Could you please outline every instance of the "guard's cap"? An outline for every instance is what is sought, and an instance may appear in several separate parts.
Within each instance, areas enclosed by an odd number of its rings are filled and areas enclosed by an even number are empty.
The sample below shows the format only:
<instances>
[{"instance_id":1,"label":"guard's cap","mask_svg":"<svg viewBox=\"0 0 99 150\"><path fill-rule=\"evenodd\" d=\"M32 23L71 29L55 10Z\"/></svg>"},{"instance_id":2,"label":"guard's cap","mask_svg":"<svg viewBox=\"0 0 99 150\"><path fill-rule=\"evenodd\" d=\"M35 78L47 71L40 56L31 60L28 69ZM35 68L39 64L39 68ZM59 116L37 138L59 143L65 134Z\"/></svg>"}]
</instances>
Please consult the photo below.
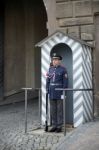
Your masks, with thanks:
<instances>
[{"instance_id":1,"label":"guard's cap","mask_svg":"<svg viewBox=\"0 0 99 150\"><path fill-rule=\"evenodd\" d=\"M57 59L62 60L62 56L58 55L60 54L54 53L53 53L51 57L53 58L51 59Z\"/></svg>"}]
</instances>

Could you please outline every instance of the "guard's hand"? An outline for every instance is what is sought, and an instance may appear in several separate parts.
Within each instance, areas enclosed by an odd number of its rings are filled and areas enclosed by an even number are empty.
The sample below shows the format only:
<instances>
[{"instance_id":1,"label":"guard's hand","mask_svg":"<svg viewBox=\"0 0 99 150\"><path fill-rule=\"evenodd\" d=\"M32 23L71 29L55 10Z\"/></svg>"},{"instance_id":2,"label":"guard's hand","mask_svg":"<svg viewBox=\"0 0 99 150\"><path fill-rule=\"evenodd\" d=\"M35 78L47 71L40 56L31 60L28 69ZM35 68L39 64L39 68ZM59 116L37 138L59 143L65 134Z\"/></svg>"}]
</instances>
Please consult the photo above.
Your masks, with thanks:
<instances>
[{"instance_id":1,"label":"guard's hand","mask_svg":"<svg viewBox=\"0 0 99 150\"><path fill-rule=\"evenodd\" d=\"M61 95L61 99L64 99L64 95ZM65 98L66 100L66 95Z\"/></svg>"}]
</instances>

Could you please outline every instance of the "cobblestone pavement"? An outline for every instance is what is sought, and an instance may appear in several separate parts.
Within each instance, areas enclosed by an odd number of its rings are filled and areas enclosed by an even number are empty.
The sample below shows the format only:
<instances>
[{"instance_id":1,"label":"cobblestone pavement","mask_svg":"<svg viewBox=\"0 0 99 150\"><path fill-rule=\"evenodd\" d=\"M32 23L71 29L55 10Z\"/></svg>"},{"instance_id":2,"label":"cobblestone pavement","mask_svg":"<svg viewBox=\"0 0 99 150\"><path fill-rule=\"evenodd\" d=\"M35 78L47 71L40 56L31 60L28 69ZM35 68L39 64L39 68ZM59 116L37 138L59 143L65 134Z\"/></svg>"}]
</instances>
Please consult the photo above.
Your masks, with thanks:
<instances>
[{"instance_id":1,"label":"cobblestone pavement","mask_svg":"<svg viewBox=\"0 0 99 150\"><path fill-rule=\"evenodd\" d=\"M38 112L38 105L37 100L32 100L34 101L29 101L28 108L28 116L27 114L28 122L28 131L26 135L24 132L24 104L23 102L19 103L2 106L0 106L0 150L48 150L52 149L52 147L56 146L60 141L64 139L63 133L52 133L54 134L49 133L45 133L43 129L36 130L32 130L38 127L39 127ZM68 135L70 134L69 132Z\"/></svg>"},{"instance_id":2,"label":"cobblestone pavement","mask_svg":"<svg viewBox=\"0 0 99 150\"><path fill-rule=\"evenodd\" d=\"M32 100L34 101L29 101L28 108L28 131L26 135L24 132L24 104L23 102L19 103L2 106L0 106L0 150L99 150L99 119L97 119L93 122L87 123L70 132L67 132L67 134L64 138L63 132L61 133L48 133L44 132L44 129L33 130L37 128L38 128L40 124L39 122L38 115L39 117L38 108L38 101L36 100Z\"/></svg>"}]
</instances>

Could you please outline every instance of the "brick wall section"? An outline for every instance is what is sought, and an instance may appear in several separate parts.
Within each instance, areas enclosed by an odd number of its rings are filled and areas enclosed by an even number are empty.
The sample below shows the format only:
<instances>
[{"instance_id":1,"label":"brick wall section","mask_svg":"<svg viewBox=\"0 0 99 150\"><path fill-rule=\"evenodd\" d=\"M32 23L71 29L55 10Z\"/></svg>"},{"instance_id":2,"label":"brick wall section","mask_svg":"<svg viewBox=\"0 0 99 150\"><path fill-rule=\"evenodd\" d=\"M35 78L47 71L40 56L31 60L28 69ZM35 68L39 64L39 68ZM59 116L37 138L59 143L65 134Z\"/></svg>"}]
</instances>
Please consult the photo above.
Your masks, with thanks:
<instances>
[{"instance_id":1,"label":"brick wall section","mask_svg":"<svg viewBox=\"0 0 99 150\"><path fill-rule=\"evenodd\" d=\"M94 38L94 19L93 15L94 13L99 12L99 0L81 0L56 0L56 17L58 29L60 29L64 32L74 36L77 37L81 38L81 39L86 41L87 42L92 42L93 44Z\"/></svg>"}]
</instances>

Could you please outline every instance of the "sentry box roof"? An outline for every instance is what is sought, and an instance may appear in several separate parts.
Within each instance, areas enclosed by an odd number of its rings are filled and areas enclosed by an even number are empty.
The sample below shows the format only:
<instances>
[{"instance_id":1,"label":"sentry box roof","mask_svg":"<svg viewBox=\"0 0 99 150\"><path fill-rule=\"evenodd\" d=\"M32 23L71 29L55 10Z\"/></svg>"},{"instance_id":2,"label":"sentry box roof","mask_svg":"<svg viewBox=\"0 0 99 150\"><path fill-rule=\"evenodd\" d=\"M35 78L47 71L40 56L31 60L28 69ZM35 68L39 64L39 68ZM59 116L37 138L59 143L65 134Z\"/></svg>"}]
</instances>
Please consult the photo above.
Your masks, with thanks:
<instances>
[{"instance_id":1,"label":"sentry box roof","mask_svg":"<svg viewBox=\"0 0 99 150\"><path fill-rule=\"evenodd\" d=\"M80 44L88 46L92 48L94 48L94 46L93 45L86 42L73 36L66 34L61 31L58 31L57 29L57 31L45 38L36 44L35 46L42 47L43 44L44 46L44 42L45 43L51 39L55 38L55 37L59 38L57 39L61 41L58 42L62 42L62 39L65 37L67 37L74 40L75 41L79 42Z\"/></svg>"}]
</instances>

